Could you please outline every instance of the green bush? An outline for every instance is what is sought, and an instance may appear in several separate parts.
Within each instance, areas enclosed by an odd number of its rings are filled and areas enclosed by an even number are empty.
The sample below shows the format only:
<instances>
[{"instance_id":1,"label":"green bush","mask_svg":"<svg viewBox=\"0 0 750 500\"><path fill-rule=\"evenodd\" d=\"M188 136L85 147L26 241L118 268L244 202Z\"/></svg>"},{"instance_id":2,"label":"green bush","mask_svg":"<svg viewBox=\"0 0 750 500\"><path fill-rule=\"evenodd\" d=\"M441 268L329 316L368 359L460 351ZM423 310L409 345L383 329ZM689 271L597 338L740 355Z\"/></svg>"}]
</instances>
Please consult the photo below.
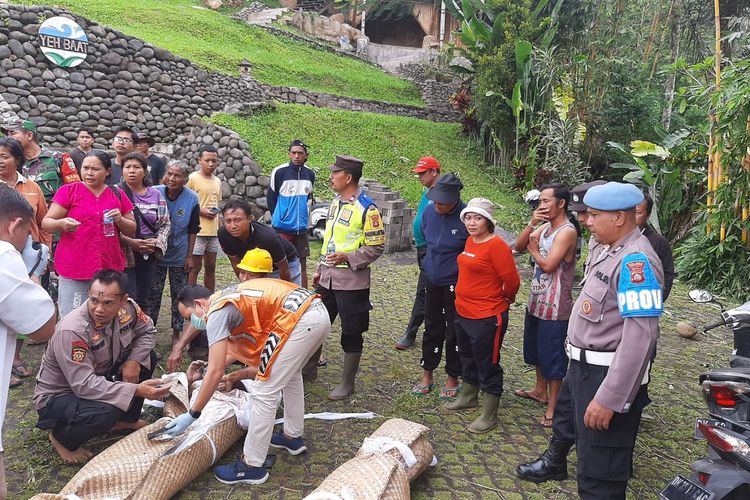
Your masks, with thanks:
<instances>
[{"instance_id":1,"label":"green bush","mask_svg":"<svg viewBox=\"0 0 750 500\"><path fill-rule=\"evenodd\" d=\"M692 286L707 289L718 295L742 302L750 299L750 290L748 286L748 276L750 276L750 259L748 259L748 250L738 236L740 230L738 226L729 228L728 235L724 242L720 242L718 238L718 231L714 231L711 235L707 235L704 224L698 224L679 248L676 260L676 269L681 281L688 283Z\"/></svg>"},{"instance_id":2,"label":"green bush","mask_svg":"<svg viewBox=\"0 0 750 500\"><path fill-rule=\"evenodd\" d=\"M496 214L502 227L509 229L521 229L527 217L519 196L488 175L485 170L480 145L461 134L461 124L437 123L413 118L317 108L305 105L279 104L276 111L266 111L247 117L232 115L219 115L212 118L215 122L236 131L248 142L252 155L265 173L288 160L287 147L291 139L300 138L310 144L308 164L317 170L319 180L316 187L316 195L326 198L333 197L327 183L328 173L326 166L333 162L336 154L351 154L364 160L364 177L375 179L397 191L414 206L421 196L421 186L410 171L420 157L428 155L436 157L442 164L444 172L458 172L465 186L462 196L465 200L480 196L491 199L499 205Z\"/></svg>"},{"instance_id":3,"label":"green bush","mask_svg":"<svg viewBox=\"0 0 750 500\"><path fill-rule=\"evenodd\" d=\"M273 35L261 28L248 26L221 13L200 7L200 1L190 0L11 0L16 3L61 7L180 55L207 69L228 74L238 74L238 63L246 58L253 66L253 76L262 82L274 85L295 87L338 95L419 106L423 106L417 87L410 82L388 75L376 67L356 60L313 48L303 43Z\"/></svg>"}]
</instances>

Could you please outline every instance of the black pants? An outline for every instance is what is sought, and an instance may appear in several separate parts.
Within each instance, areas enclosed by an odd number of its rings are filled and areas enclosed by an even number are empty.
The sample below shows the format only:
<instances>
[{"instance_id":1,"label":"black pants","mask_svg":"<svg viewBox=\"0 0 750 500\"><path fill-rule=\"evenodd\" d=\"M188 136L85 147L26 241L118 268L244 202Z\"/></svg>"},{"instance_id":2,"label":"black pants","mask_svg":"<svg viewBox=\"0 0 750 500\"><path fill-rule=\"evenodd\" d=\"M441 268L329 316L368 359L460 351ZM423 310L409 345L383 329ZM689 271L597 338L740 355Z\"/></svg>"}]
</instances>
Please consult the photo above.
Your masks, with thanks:
<instances>
[{"instance_id":1,"label":"black pants","mask_svg":"<svg viewBox=\"0 0 750 500\"><path fill-rule=\"evenodd\" d=\"M457 315L455 325L462 370L463 381L474 386L479 386L482 391L500 397L503 389L503 370L500 364L500 350L507 327L508 319L507 311L498 316L479 319L470 319Z\"/></svg>"},{"instance_id":2,"label":"black pants","mask_svg":"<svg viewBox=\"0 0 750 500\"><path fill-rule=\"evenodd\" d=\"M429 279L425 278L426 284L425 311L425 329L422 344L422 355L420 364L424 370L433 371L439 364L442 358L443 344L445 344L446 357L445 368L447 374L452 377L457 378L461 376L462 372L455 331L455 285L436 286L431 283Z\"/></svg>"},{"instance_id":3,"label":"black pants","mask_svg":"<svg viewBox=\"0 0 750 500\"><path fill-rule=\"evenodd\" d=\"M149 300L151 288L156 268L157 261L153 254L149 255L147 260L140 253L133 251L135 266L125 270L128 278L129 289L128 293L138 304L144 311L150 311Z\"/></svg>"},{"instance_id":4,"label":"black pants","mask_svg":"<svg viewBox=\"0 0 750 500\"><path fill-rule=\"evenodd\" d=\"M339 314L341 318L341 345L344 352L349 353L361 353L363 349L363 333L369 329L369 312L371 308L369 298L370 288L361 290L330 290L319 285L316 290L328 312L331 323Z\"/></svg>"},{"instance_id":5,"label":"black pants","mask_svg":"<svg viewBox=\"0 0 750 500\"><path fill-rule=\"evenodd\" d=\"M69 450L74 451L80 447L91 438L105 434L119 421L136 422L140 416L144 398L135 396L126 412L108 403L79 398L72 393L57 396L49 400L45 406L38 410L39 420L37 424L38 428L52 431L54 437ZM151 378L156 364L156 353L151 351L151 369L142 367L139 376L139 383ZM106 377L111 380L112 376L121 381L120 369L121 362L112 368Z\"/></svg>"},{"instance_id":6,"label":"black pants","mask_svg":"<svg viewBox=\"0 0 750 500\"><path fill-rule=\"evenodd\" d=\"M624 499L627 483L632 474L633 451L643 409L649 404L647 385L641 385L628 413L615 413L610 422L608 430L598 431L584 427L584 415L589 404L593 399L609 368L571 360L569 370L563 382L563 388L567 385L574 417L575 439L578 460L577 467L577 479L579 496L583 499ZM556 417L561 411L559 400L555 412Z\"/></svg>"},{"instance_id":7,"label":"black pants","mask_svg":"<svg viewBox=\"0 0 750 500\"><path fill-rule=\"evenodd\" d=\"M425 315L425 299L426 277L423 270L423 261L426 254L426 246L417 246L417 261L419 268L419 273L415 296L410 319L406 329L405 333L410 339L415 339L419 328L424 321Z\"/></svg>"},{"instance_id":8,"label":"black pants","mask_svg":"<svg viewBox=\"0 0 750 500\"><path fill-rule=\"evenodd\" d=\"M557 402L555 408L553 419L553 433L555 438L572 446L575 441L575 414L573 408L573 402L567 378L563 378Z\"/></svg>"},{"instance_id":9,"label":"black pants","mask_svg":"<svg viewBox=\"0 0 750 500\"><path fill-rule=\"evenodd\" d=\"M153 320L156 325L161 307L162 296L168 275L170 288L171 320L171 325L173 332L179 333L183 330L184 320L178 310L176 298L179 293L187 284L188 275L183 266L168 266L157 265L155 270L150 292L149 293L149 309L145 311Z\"/></svg>"}]
</instances>

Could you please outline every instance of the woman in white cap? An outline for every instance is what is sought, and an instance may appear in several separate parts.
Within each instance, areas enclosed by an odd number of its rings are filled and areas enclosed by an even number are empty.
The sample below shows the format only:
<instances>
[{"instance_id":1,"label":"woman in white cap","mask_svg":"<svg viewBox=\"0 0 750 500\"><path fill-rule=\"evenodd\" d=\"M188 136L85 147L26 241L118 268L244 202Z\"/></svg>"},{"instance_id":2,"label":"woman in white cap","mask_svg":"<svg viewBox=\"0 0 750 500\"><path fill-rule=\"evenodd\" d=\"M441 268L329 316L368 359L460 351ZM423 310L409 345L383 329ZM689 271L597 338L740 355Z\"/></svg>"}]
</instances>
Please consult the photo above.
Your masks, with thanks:
<instances>
[{"instance_id":1,"label":"woman in white cap","mask_svg":"<svg viewBox=\"0 0 750 500\"><path fill-rule=\"evenodd\" d=\"M507 326L509 305L514 302L521 281L510 248L499 236L495 235L494 205L489 199L473 198L460 214L469 234L464 250L458 257L458 277L455 303L457 315L455 324L460 358L463 369L463 387L457 399L444 405L447 410L459 410L477 407L480 388L484 392L480 416L467 427L469 431L475 433L485 433L497 426L497 412L503 385L503 371L499 361L500 348Z\"/></svg>"}]
</instances>

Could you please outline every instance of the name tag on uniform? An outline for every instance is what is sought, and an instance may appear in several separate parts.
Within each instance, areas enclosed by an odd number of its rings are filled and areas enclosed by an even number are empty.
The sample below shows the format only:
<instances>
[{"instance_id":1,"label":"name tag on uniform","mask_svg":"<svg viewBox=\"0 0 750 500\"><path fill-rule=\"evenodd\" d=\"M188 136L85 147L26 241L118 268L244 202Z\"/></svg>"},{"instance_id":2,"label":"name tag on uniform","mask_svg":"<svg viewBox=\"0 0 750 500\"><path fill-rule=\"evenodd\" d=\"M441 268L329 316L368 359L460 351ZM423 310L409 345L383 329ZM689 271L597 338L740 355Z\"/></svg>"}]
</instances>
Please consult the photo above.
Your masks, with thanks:
<instances>
[{"instance_id":1,"label":"name tag on uniform","mask_svg":"<svg viewBox=\"0 0 750 500\"><path fill-rule=\"evenodd\" d=\"M619 310L621 317L660 317L663 312L663 303L662 288L654 274L649 261L645 254L639 252L625 256L621 265L617 297Z\"/></svg>"}]
</instances>

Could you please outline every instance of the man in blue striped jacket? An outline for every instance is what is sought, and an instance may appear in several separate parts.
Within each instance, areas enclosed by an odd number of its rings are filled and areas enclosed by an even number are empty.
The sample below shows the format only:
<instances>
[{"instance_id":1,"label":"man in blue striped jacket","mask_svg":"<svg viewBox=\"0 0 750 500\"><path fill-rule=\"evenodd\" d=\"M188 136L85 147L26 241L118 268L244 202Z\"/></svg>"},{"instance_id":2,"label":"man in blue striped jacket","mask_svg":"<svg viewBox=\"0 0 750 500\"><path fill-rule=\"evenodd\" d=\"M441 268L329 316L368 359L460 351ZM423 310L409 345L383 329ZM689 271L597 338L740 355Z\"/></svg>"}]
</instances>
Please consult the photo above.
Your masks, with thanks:
<instances>
[{"instance_id":1,"label":"man in blue striped jacket","mask_svg":"<svg viewBox=\"0 0 750 500\"><path fill-rule=\"evenodd\" d=\"M272 214L272 225L280 236L290 241L296 247L302 270L301 279L302 286L306 288L308 283L306 264L306 257L310 255L308 233L309 201L313 196L313 187L315 180L315 172L304 164L307 158L307 146L302 140L294 139L289 146L289 162L275 168L270 175L270 183L266 193L268 206Z\"/></svg>"}]
</instances>

